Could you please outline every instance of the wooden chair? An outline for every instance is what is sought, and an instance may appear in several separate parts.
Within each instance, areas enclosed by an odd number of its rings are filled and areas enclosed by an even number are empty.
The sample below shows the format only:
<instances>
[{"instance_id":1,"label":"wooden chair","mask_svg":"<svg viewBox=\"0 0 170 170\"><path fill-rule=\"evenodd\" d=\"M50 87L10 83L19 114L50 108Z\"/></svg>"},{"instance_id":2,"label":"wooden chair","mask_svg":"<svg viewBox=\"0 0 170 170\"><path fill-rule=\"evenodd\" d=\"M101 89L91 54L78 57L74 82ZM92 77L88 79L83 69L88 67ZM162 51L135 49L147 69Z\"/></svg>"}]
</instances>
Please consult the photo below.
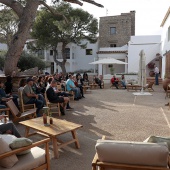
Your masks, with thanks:
<instances>
[{"instance_id":1,"label":"wooden chair","mask_svg":"<svg viewBox=\"0 0 170 170\"><path fill-rule=\"evenodd\" d=\"M44 95L47 107L49 108L48 111L48 116L51 112L51 114L54 113L58 113L59 116L61 116L60 107L60 103L52 103L48 101L50 100L48 100L46 92L45 91ZM57 111L52 111L55 109L56 110L57 108Z\"/></svg>"},{"instance_id":2,"label":"wooden chair","mask_svg":"<svg viewBox=\"0 0 170 170\"><path fill-rule=\"evenodd\" d=\"M6 116L7 114L9 119L9 113L10 109L8 108L4 108L0 109L1 114L3 112L5 112Z\"/></svg>"},{"instance_id":3,"label":"wooden chair","mask_svg":"<svg viewBox=\"0 0 170 170\"><path fill-rule=\"evenodd\" d=\"M30 109L36 108L35 104L24 104L23 100L23 96L22 91L19 91L18 93L19 99L19 103L21 111L22 112L24 112Z\"/></svg>"},{"instance_id":4,"label":"wooden chair","mask_svg":"<svg viewBox=\"0 0 170 170\"><path fill-rule=\"evenodd\" d=\"M166 97L170 97L170 84L168 84L166 89L166 93L165 100L166 98Z\"/></svg>"},{"instance_id":5,"label":"wooden chair","mask_svg":"<svg viewBox=\"0 0 170 170\"><path fill-rule=\"evenodd\" d=\"M24 112L20 112L14 103L13 100L10 100L7 102L6 103L10 110L13 116L13 121L16 122L20 121L22 119L28 118L32 118L36 117L36 108L28 110Z\"/></svg>"},{"instance_id":6,"label":"wooden chair","mask_svg":"<svg viewBox=\"0 0 170 170\"><path fill-rule=\"evenodd\" d=\"M144 91L146 89L148 89L149 93L150 91L154 91L153 87L154 83L154 82L150 82L144 87Z\"/></svg>"},{"instance_id":7,"label":"wooden chair","mask_svg":"<svg viewBox=\"0 0 170 170\"><path fill-rule=\"evenodd\" d=\"M17 169L22 166L24 170L24 168L25 166L25 169L40 170L45 170L43 169L50 170L50 162L49 147L48 142L49 144L50 140L51 139L47 138L34 143L28 146L6 152L2 154L0 154L0 159L7 158L10 156L21 152L30 149L30 153L28 153L24 155L18 157L18 161L12 168L8 168L8 170L13 169L11 170ZM40 145L44 145L44 150L37 146L39 146L43 147ZM37 161L41 162L38 164L37 162L37 167L35 167L36 161L39 162ZM5 169L4 167L3 169Z\"/></svg>"}]
</instances>

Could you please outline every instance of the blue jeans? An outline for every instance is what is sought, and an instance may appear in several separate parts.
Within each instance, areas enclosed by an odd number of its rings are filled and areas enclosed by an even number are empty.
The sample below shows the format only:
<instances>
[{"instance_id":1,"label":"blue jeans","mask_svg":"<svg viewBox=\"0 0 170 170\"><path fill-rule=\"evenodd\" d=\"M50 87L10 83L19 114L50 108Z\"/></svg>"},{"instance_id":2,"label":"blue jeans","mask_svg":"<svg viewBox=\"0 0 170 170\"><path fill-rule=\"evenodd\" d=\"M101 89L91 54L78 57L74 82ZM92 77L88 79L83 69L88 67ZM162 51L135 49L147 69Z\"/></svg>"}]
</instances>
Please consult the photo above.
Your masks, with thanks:
<instances>
[{"instance_id":1,"label":"blue jeans","mask_svg":"<svg viewBox=\"0 0 170 170\"><path fill-rule=\"evenodd\" d=\"M78 88L72 88L71 91L75 92L75 98L79 98L80 96L80 89Z\"/></svg>"},{"instance_id":2,"label":"blue jeans","mask_svg":"<svg viewBox=\"0 0 170 170\"><path fill-rule=\"evenodd\" d=\"M160 75L157 73L155 73L155 85L159 85L158 76Z\"/></svg>"},{"instance_id":3,"label":"blue jeans","mask_svg":"<svg viewBox=\"0 0 170 170\"><path fill-rule=\"evenodd\" d=\"M41 116L39 112L41 112L39 111L43 108L44 104L43 101L35 98L31 98L26 104L35 104L37 109L36 112L37 117L40 117Z\"/></svg>"}]
</instances>

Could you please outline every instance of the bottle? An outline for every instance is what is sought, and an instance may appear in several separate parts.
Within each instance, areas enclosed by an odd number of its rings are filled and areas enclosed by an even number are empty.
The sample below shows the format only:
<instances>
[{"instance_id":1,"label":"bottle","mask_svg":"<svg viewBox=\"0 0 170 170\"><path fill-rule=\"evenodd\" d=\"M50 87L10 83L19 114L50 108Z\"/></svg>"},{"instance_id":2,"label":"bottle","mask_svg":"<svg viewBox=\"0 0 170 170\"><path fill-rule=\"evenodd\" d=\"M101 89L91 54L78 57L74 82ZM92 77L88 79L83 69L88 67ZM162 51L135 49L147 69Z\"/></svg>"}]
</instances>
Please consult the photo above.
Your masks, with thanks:
<instances>
[{"instance_id":1,"label":"bottle","mask_svg":"<svg viewBox=\"0 0 170 170\"><path fill-rule=\"evenodd\" d=\"M46 124L47 124L47 116L44 112L43 114L43 123Z\"/></svg>"},{"instance_id":2,"label":"bottle","mask_svg":"<svg viewBox=\"0 0 170 170\"><path fill-rule=\"evenodd\" d=\"M50 118L50 124L53 124L53 120L54 119Z\"/></svg>"}]
</instances>

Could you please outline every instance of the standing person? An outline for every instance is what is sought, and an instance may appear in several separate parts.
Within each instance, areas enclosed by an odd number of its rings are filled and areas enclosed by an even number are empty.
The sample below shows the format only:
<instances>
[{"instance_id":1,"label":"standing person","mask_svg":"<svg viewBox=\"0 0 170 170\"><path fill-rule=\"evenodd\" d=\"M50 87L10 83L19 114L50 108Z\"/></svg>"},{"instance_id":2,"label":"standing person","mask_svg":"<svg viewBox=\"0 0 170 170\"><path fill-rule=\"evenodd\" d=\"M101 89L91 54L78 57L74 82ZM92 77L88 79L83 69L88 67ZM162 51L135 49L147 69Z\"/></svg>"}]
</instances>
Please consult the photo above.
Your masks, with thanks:
<instances>
[{"instance_id":1,"label":"standing person","mask_svg":"<svg viewBox=\"0 0 170 170\"><path fill-rule=\"evenodd\" d=\"M158 78L159 74L159 70L157 66L155 64L154 68L155 67L154 71L155 75L155 85L159 85L159 81Z\"/></svg>"},{"instance_id":2,"label":"standing person","mask_svg":"<svg viewBox=\"0 0 170 170\"><path fill-rule=\"evenodd\" d=\"M30 78L27 79L27 84L25 85L23 89L23 94L22 92L23 96L23 100L24 104L35 104L37 109L36 112L37 117L40 117L41 116L40 111L42 109L44 104L43 101L38 99L38 95L34 93L32 89L33 83L34 80Z\"/></svg>"}]
</instances>

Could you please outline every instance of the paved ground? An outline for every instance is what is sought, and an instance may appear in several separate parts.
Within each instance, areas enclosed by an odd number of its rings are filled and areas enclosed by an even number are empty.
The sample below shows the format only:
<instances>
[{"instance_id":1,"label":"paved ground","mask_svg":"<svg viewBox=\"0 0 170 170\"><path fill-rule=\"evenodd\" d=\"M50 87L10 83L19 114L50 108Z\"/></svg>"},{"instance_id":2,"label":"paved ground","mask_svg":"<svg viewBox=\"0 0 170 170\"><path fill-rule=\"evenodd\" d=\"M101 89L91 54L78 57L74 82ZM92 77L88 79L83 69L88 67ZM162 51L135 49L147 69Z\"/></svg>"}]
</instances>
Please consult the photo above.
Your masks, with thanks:
<instances>
[{"instance_id":1,"label":"paved ground","mask_svg":"<svg viewBox=\"0 0 170 170\"><path fill-rule=\"evenodd\" d=\"M168 99L165 100L165 93L161 86L154 86L155 92L152 92L153 96L139 96L135 97L132 93L134 91L118 90L109 88L93 90L92 93L86 94L85 95L86 98L79 101L75 101L71 102L71 106L75 108L73 112L67 112L66 116L63 116L59 118L81 124L84 126L78 131L78 135L81 148L79 149L75 149L74 143L65 148L60 150L60 155L59 159L54 159L52 154L51 165L51 170L91 170L91 162L95 153L95 148L96 140L101 138L104 134L107 139L122 140L138 141L142 141L151 135L164 136L170 136L170 110L163 104L167 103ZM24 130L21 125L17 125L23 136ZM64 135L60 137L65 140L71 137L68 135ZM40 139L41 137L32 138L36 140Z\"/></svg>"}]
</instances>

